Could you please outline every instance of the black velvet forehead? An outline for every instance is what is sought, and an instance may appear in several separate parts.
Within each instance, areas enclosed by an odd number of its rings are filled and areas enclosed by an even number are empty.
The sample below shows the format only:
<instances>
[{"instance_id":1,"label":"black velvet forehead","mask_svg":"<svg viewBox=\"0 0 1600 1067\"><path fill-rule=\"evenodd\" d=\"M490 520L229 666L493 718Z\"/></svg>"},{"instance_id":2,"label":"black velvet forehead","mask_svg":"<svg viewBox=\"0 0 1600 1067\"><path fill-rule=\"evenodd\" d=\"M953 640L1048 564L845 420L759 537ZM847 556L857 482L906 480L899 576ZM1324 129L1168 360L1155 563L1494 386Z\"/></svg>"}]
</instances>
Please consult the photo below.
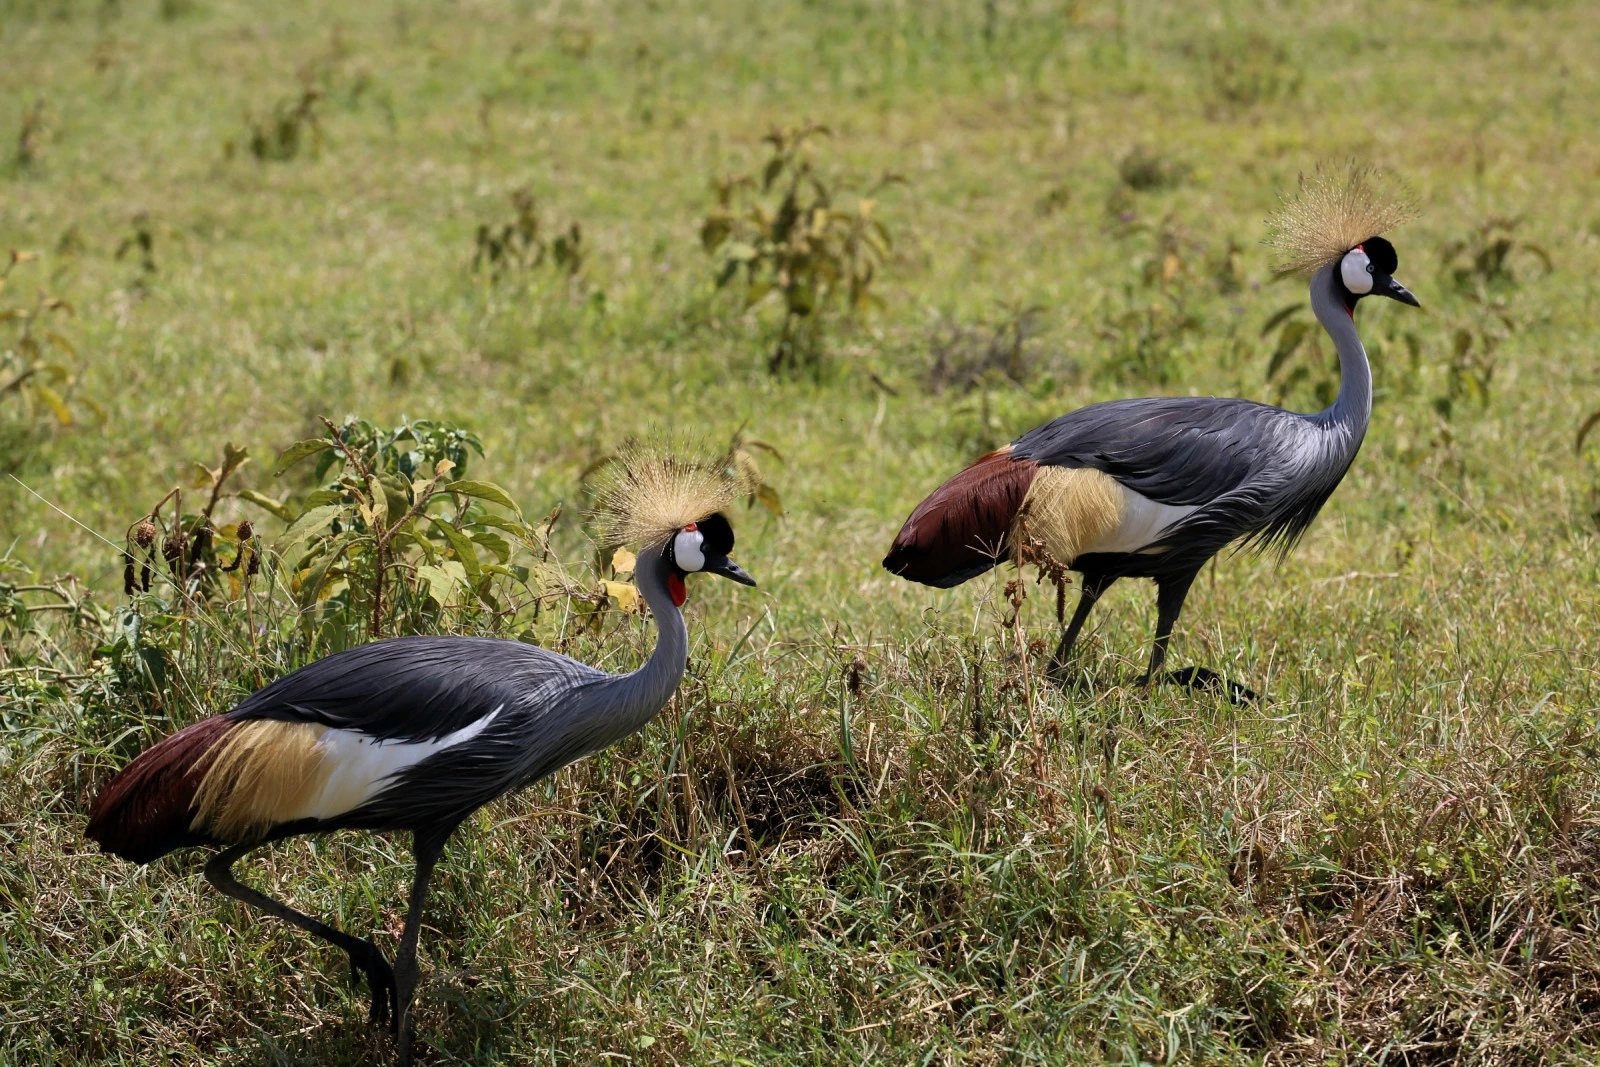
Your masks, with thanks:
<instances>
[{"instance_id":1,"label":"black velvet forehead","mask_svg":"<svg viewBox=\"0 0 1600 1067\"><path fill-rule=\"evenodd\" d=\"M729 520L720 513L715 513L696 522L697 528L703 537L702 550L707 556L718 555L726 556L732 552L734 545L734 534Z\"/></svg>"},{"instance_id":2,"label":"black velvet forehead","mask_svg":"<svg viewBox=\"0 0 1600 1067\"><path fill-rule=\"evenodd\" d=\"M1397 254L1392 244L1384 238L1375 236L1368 239L1361 244L1377 273L1392 276L1398 265Z\"/></svg>"}]
</instances>

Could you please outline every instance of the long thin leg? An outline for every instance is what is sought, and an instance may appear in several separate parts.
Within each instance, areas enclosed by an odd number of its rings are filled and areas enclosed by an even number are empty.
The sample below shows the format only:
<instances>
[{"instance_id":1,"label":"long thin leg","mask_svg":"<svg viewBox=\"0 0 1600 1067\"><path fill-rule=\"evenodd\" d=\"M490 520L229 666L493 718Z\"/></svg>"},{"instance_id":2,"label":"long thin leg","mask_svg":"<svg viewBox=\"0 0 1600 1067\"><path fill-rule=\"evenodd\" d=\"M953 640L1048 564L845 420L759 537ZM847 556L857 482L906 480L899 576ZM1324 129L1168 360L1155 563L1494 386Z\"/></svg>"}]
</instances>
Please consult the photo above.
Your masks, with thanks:
<instances>
[{"instance_id":1,"label":"long thin leg","mask_svg":"<svg viewBox=\"0 0 1600 1067\"><path fill-rule=\"evenodd\" d=\"M1096 574L1084 574L1082 590L1078 604L1047 669L1047 676L1058 681L1064 678L1068 657L1091 610L1102 595L1116 580L1115 576Z\"/></svg>"},{"instance_id":2,"label":"long thin leg","mask_svg":"<svg viewBox=\"0 0 1600 1067\"><path fill-rule=\"evenodd\" d=\"M1259 699L1258 694L1246 687L1226 679L1210 668L1195 666L1169 672L1164 678L1160 674L1172 630L1178 618L1191 585L1198 572L1198 568L1191 572L1158 579L1158 617L1156 633L1148 671L1139 681L1140 685L1169 682L1197 689L1215 690L1220 688L1234 705L1252 703Z\"/></svg>"},{"instance_id":3,"label":"long thin leg","mask_svg":"<svg viewBox=\"0 0 1600 1067\"><path fill-rule=\"evenodd\" d=\"M414 834L413 846L415 871L407 917L395 959L395 975L397 986L396 1030L398 1037L397 1067L410 1067L412 1038L412 1003L418 976L416 956L424 905L432 873L451 831Z\"/></svg>"},{"instance_id":4,"label":"long thin leg","mask_svg":"<svg viewBox=\"0 0 1600 1067\"><path fill-rule=\"evenodd\" d=\"M395 975L379 949L372 943L349 934L298 911L241 883L234 877L231 866L244 854L257 846L247 844L234 846L212 856L204 868L205 878L224 894L281 919L345 950L350 956L352 987L358 972L366 974L371 994L370 1022L383 1026L390 1021L390 1006L395 1001L396 985Z\"/></svg>"},{"instance_id":5,"label":"long thin leg","mask_svg":"<svg viewBox=\"0 0 1600 1067\"><path fill-rule=\"evenodd\" d=\"M1146 686L1156 680L1165 658L1168 643L1175 624L1181 612L1185 599L1199 568L1187 572L1158 578L1158 617L1155 637L1148 670L1137 684Z\"/></svg>"}]
</instances>

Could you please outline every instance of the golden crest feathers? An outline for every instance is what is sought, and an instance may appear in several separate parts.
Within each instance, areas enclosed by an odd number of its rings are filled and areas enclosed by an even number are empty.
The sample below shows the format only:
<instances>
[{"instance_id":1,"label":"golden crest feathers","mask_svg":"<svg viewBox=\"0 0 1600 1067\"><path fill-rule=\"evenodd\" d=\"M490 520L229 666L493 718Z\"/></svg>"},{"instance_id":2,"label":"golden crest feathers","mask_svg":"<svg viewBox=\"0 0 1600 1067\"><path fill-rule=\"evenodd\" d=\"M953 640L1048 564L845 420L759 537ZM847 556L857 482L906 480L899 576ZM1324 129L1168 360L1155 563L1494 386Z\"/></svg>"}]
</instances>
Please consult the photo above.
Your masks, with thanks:
<instances>
[{"instance_id":1,"label":"golden crest feathers","mask_svg":"<svg viewBox=\"0 0 1600 1067\"><path fill-rule=\"evenodd\" d=\"M1337 259L1360 243L1405 223L1417 214L1409 194L1383 190L1381 176L1373 167L1352 163L1341 172L1319 166L1309 177L1301 174L1298 195L1284 201L1282 207L1269 220L1270 235L1267 242L1282 258L1276 269L1280 272L1308 274Z\"/></svg>"},{"instance_id":2,"label":"golden crest feathers","mask_svg":"<svg viewBox=\"0 0 1600 1067\"><path fill-rule=\"evenodd\" d=\"M648 546L662 543L683 527L725 509L750 490L724 456L689 445L657 441L625 445L597 474L598 489L593 510L602 545L609 547L624 545Z\"/></svg>"}]
</instances>

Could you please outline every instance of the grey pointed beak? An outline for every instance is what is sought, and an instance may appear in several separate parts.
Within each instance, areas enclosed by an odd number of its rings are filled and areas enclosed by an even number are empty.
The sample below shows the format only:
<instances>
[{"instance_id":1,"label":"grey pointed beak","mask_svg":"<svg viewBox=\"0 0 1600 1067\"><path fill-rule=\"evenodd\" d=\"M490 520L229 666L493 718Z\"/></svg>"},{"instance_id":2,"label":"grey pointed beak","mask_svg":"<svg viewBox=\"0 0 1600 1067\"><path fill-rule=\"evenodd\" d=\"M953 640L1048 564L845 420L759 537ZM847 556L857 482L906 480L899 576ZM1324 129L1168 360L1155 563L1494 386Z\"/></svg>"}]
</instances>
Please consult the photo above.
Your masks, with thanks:
<instances>
[{"instance_id":1,"label":"grey pointed beak","mask_svg":"<svg viewBox=\"0 0 1600 1067\"><path fill-rule=\"evenodd\" d=\"M1379 289L1379 294L1396 300L1407 305L1420 308L1420 303L1414 295L1391 276L1387 281L1386 285Z\"/></svg>"},{"instance_id":2,"label":"grey pointed beak","mask_svg":"<svg viewBox=\"0 0 1600 1067\"><path fill-rule=\"evenodd\" d=\"M725 556L709 557L702 569L703 573L715 574L729 579L743 585L754 587L758 584L751 576L729 558Z\"/></svg>"}]
</instances>

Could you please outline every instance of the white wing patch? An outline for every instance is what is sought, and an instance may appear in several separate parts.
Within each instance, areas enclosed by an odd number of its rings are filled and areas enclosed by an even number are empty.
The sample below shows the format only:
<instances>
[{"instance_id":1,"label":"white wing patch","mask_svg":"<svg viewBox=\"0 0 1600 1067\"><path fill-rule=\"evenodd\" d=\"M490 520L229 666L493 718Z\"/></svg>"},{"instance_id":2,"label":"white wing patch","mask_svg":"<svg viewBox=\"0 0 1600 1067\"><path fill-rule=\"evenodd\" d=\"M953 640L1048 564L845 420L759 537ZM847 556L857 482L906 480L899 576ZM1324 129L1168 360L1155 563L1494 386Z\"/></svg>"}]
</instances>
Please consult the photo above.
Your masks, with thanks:
<instances>
[{"instance_id":1,"label":"white wing patch","mask_svg":"<svg viewBox=\"0 0 1600 1067\"><path fill-rule=\"evenodd\" d=\"M1149 545L1166 530L1198 510L1198 505L1176 506L1161 504L1117 482L1123 498L1120 523L1085 548L1085 552L1133 553Z\"/></svg>"},{"instance_id":2,"label":"white wing patch","mask_svg":"<svg viewBox=\"0 0 1600 1067\"><path fill-rule=\"evenodd\" d=\"M328 776L321 789L307 799L306 808L292 817L329 819L355 809L380 793L396 775L437 753L471 740L487 728L504 708L502 704L484 717L433 741L403 742L373 738L354 730L328 729L320 739L321 752Z\"/></svg>"}]
</instances>

